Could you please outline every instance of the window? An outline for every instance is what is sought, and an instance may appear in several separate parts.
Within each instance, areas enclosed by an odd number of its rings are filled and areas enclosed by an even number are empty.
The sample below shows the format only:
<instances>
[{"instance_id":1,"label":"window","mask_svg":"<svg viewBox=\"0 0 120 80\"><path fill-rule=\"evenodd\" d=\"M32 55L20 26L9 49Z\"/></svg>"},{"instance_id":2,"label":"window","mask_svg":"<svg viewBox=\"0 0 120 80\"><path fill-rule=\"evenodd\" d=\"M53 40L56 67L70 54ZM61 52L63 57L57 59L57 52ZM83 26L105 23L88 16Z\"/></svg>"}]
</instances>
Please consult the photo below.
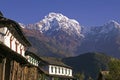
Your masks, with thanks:
<instances>
[{"instance_id":1,"label":"window","mask_svg":"<svg viewBox=\"0 0 120 80\"><path fill-rule=\"evenodd\" d=\"M38 61L36 59L36 66L38 66Z\"/></svg>"},{"instance_id":2,"label":"window","mask_svg":"<svg viewBox=\"0 0 120 80\"><path fill-rule=\"evenodd\" d=\"M34 64L34 60L33 58L32 64Z\"/></svg>"},{"instance_id":3,"label":"window","mask_svg":"<svg viewBox=\"0 0 120 80\"><path fill-rule=\"evenodd\" d=\"M12 50L12 40L13 40L11 35L10 40L10 47Z\"/></svg>"},{"instance_id":4,"label":"window","mask_svg":"<svg viewBox=\"0 0 120 80\"><path fill-rule=\"evenodd\" d=\"M30 57L30 63L32 63L32 57Z\"/></svg>"},{"instance_id":5,"label":"window","mask_svg":"<svg viewBox=\"0 0 120 80\"><path fill-rule=\"evenodd\" d=\"M64 71L62 67L62 74L64 74Z\"/></svg>"},{"instance_id":6,"label":"window","mask_svg":"<svg viewBox=\"0 0 120 80\"><path fill-rule=\"evenodd\" d=\"M55 67L55 73L57 73L57 67Z\"/></svg>"},{"instance_id":7,"label":"window","mask_svg":"<svg viewBox=\"0 0 120 80\"><path fill-rule=\"evenodd\" d=\"M65 74L67 74L67 69L65 69Z\"/></svg>"},{"instance_id":8,"label":"window","mask_svg":"<svg viewBox=\"0 0 120 80\"><path fill-rule=\"evenodd\" d=\"M34 58L34 66L36 62L36 61Z\"/></svg>"},{"instance_id":9,"label":"window","mask_svg":"<svg viewBox=\"0 0 120 80\"><path fill-rule=\"evenodd\" d=\"M16 52L18 52L18 45L20 45L16 42L15 41L16 48Z\"/></svg>"},{"instance_id":10,"label":"window","mask_svg":"<svg viewBox=\"0 0 120 80\"><path fill-rule=\"evenodd\" d=\"M20 47L20 53L22 56L22 44Z\"/></svg>"},{"instance_id":11,"label":"window","mask_svg":"<svg viewBox=\"0 0 120 80\"><path fill-rule=\"evenodd\" d=\"M7 36L9 36L9 31L7 30L5 34Z\"/></svg>"},{"instance_id":12,"label":"window","mask_svg":"<svg viewBox=\"0 0 120 80\"><path fill-rule=\"evenodd\" d=\"M29 55L29 62L31 62L31 57Z\"/></svg>"},{"instance_id":13,"label":"window","mask_svg":"<svg viewBox=\"0 0 120 80\"><path fill-rule=\"evenodd\" d=\"M51 71L53 74L53 67L51 65Z\"/></svg>"},{"instance_id":14,"label":"window","mask_svg":"<svg viewBox=\"0 0 120 80\"><path fill-rule=\"evenodd\" d=\"M30 57L28 57L28 61L30 62Z\"/></svg>"},{"instance_id":15,"label":"window","mask_svg":"<svg viewBox=\"0 0 120 80\"><path fill-rule=\"evenodd\" d=\"M69 75L70 73L70 68L69 70Z\"/></svg>"},{"instance_id":16,"label":"window","mask_svg":"<svg viewBox=\"0 0 120 80\"><path fill-rule=\"evenodd\" d=\"M38 61L36 61L36 65L38 66Z\"/></svg>"},{"instance_id":17,"label":"window","mask_svg":"<svg viewBox=\"0 0 120 80\"><path fill-rule=\"evenodd\" d=\"M59 68L59 74L60 72L60 66Z\"/></svg>"},{"instance_id":18,"label":"window","mask_svg":"<svg viewBox=\"0 0 120 80\"><path fill-rule=\"evenodd\" d=\"M35 59L33 57L33 64L35 64Z\"/></svg>"},{"instance_id":19,"label":"window","mask_svg":"<svg viewBox=\"0 0 120 80\"><path fill-rule=\"evenodd\" d=\"M36 65L36 58L34 61L34 65Z\"/></svg>"}]
</instances>

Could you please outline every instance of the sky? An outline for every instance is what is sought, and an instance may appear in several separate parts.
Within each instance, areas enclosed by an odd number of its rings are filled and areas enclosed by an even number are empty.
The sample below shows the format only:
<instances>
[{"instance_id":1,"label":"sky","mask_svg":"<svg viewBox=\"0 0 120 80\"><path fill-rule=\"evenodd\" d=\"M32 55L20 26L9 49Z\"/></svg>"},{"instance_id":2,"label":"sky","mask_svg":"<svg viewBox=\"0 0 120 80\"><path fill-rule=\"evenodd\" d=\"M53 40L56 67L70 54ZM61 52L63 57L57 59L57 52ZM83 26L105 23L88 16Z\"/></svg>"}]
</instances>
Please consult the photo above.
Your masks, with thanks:
<instances>
[{"instance_id":1,"label":"sky","mask_svg":"<svg viewBox=\"0 0 120 80\"><path fill-rule=\"evenodd\" d=\"M114 20L120 23L120 0L0 0L0 10L4 15L6 17L21 23L26 24L32 24L38 22L44 18L44 16L48 15L51 12L61 13L69 18L77 20L80 24L80 25L85 26L97 26L102 25L110 21L110 20Z\"/></svg>"}]
</instances>

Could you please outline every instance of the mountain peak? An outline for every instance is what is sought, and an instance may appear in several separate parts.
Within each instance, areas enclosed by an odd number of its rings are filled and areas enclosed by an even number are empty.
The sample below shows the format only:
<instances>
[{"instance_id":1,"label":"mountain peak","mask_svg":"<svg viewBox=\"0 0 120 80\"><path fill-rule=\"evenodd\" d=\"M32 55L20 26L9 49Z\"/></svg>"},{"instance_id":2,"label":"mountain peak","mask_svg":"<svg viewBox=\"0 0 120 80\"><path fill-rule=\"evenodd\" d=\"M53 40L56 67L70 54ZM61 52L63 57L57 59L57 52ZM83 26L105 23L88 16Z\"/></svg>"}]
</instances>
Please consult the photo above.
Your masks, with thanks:
<instances>
[{"instance_id":1,"label":"mountain peak","mask_svg":"<svg viewBox=\"0 0 120 80\"><path fill-rule=\"evenodd\" d=\"M117 23L115 22L117 21L113 20L108 21L110 22Z\"/></svg>"},{"instance_id":2,"label":"mountain peak","mask_svg":"<svg viewBox=\"0 0 120 80\"><path fill-rule=\"evenodd\" d=\"M108 34L112 32L112 33L115 32L115 33L119 31L120 31L120 24L114 20L111 20L109 21L103 25L101 26L94 26L91 28L90 29L89 33L90 32L94 34L107 34L108 32Z\"/></svg>"},{"instance_id":3,"label":"mountain peak","mask_svg":"<svg viewBox=\"0 0 120 80\"><path fill-rule=\"evenodd\" d=\"M62 14L60 13L56 13L53 12L49 13L46 17L45 15L45 19L48 18L46 19L50 18L48 19L54 19L55 18L59 21L64 18L64 19L68 20L68 18Z\"/></svg>"},{"instance_id":4,"label":"mountain peak","mask_svg":"<svg viewBox=\"0 0 120 80\"><path fill-rule=\"evenodd\" d=\"M56 32L63 32L70 36L79 37L84 35L81 35L81 27L78 21L74 20L75 19L70 19L62 14L60 13L56 13L52 12L50 13L47 15L46 15L44 19L37 23L28 25L27 28L29 29L33 29L38 30L42 33L48 35L53 35L54 33L54 36Z\"/></svg>"},{"instance_id":5,"label":"mountain peak","mask_svg":"<svg viewBox=\"0 0 120 80\"><path fill-rule=\"evenodd\" d=\"M120 26L120 25L117 21L113 20L108 21L105 25L108 26L106 25L111 26Z\"/></svg>"}]
</instances>

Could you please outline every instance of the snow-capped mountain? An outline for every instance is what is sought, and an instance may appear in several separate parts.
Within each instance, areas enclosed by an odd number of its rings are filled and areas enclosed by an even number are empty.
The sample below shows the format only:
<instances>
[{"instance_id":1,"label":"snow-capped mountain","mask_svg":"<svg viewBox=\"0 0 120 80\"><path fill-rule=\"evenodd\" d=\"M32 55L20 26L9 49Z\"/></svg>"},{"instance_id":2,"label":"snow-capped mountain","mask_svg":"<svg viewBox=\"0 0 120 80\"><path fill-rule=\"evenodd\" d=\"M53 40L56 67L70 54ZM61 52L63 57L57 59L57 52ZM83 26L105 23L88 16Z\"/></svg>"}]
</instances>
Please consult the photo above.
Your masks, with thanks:
<instances>
[{"instance_id":1,"label":"snow-capped mountain","mask_svg":"<svg viewBox=\"0 0 120 80\"><path fill-rule=\"evenodd\" d=\"M29 29L33 29L38 30L42 33L48 35L53 35L54 34L55 36L54 32L57 32L62 31L68 34L68 35L77 36L78 37L83 36L81 33L81 27L79 23L75 20L74 19L70 19L67 17L59 13L52 13L54 12L50 13L46 16L45 17L44 19L39 22L38 22L34 24L30 24L26 26L28 30Z\"/></svg>"},{"instance_id":2,"label":"snow-capped mountain","mask_svg":"<svg viewBox=\"0 0 120 80\"><path fill-rule=\"evenodd\" d=\"M21 23L18 24L22 27L20 28L26 28L26 25L25 25Z\"/></svg>"},{"instance_id":3,"label":"snow-capped mountain","mask_svg":"<svg viewBox=\"0 0 120 80\"><path fill-rule=\"evenodd\" d=\"M73 19L69 19L69 18L59 13L49 13L45 18L38 22L34 24L25 25L21 24L20 24L24 29L24 31L28 37L32 44L34 48L33 50L34 50L38 53L42 54L46 56L54 56L61 57L77 55L88 52L100 52L117 57L120 57L120 53L119 55L120 49L120 24L117 22L113 20L110 21L101 26L85 27L81 26L77 21Z\"/></svg>"},{"instance_id":4,"label":"snow-capped mountain","mask_svg":"<svg viewBox=\"0 0 120 80\"><path fill-rule=\"evenodd\" d=\"M94 31L95 31L99 33L103 33L101 34L107 33L114 30L120 30L120 24L113 20L110 21L102 26L97 27L93 27L92 26L91 31L95 32ZM96 30L94 30L94 29L95 29ZM93 29L93 30L92 30L92 29Z\"/></svg>"},{"instance_id":5,"label":"snow-capped mountain","mask_svg":"<svg viewBox=\"0 0 120 80\"><path fill-rule=\"evenodd\" d=\"M52 56L58 55L63 56L69 56L74 55L74 53L76 46L80 44L80 42L84 37L82 33L81 35L81 27L79 23L75 20L74 19L70 19L67 17L59 13L49 13L45 18L38 22L34 24L23 25L19 24L22 26L24 26L24 30L32 44L35 46L33 47L38 47L36 51L46 55L47 54L48 54L47 56L51 54L52 54ZM39 49L41 46L45 48L47 49ZM45 50L45 52L43 51L41 50ZM41 43L37 42L40 41Z\"/></svg>"},{"instance_id":6,"label":"snow-capped mountain","mask_svg":"<svg viewBox=\"0 0 120 80\"><path fill-rule=\"evenodd\" d=\"M120 49L120 24L117 22L113 20L110 21L105 24L101 26L97 26L91 27L87 30L86 29L87 33L86 31L84 35L85 36L84 41L83 39L82 43L79 48L78 52L84 53L89 52L102 52L116 57L120 57L120 53L119 55Z\"/></svg>"}]
</instances>

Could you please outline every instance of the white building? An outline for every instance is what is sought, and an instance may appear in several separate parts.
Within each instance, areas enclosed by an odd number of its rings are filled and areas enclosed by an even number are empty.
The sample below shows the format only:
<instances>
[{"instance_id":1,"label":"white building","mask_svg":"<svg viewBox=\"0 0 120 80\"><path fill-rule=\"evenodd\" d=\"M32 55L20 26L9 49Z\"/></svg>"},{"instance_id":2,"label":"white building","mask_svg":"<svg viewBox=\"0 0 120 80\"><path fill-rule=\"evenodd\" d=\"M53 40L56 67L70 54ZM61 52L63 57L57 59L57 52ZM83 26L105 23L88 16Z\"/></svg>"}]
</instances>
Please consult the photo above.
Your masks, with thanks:
<instances>
[{"instance_id":1,"label":"white building","mask_svg":"<svg viewBox=\"0 0 120 80\"><path fill-rule=\"evenodd\" d=\"M44 73L45 71L45 74L47 74L50 80L60 79L61 80L71 80L73 77L72 72L72 68L69 66L63 63L59 60L55 58L45 57L41 57L42 61L44 61L44 65L41 67L41 71L42 69Z\"/></svg>"},{"instance_id":2,"label":"white building","mask_svg":"<svg viewBox=\"0 0 120 80\"><path fill-rule=\"evenodd\" d=\"M52 64L51 64L47 67L49 67L49 74L54 75L69 76L72 76L72 69L69 67L63 66Z\"/></svg>"},{"instance_id":3,"label":"white building","mask_svg":"<svg viewBox=\"0 0 120 80\"><path fill-rule=\"evenodd\" d=\"M0 42L11 49L12 50L17 53L23 56L24 58L25 56L25 51L29 48L27 47L31 46L29 42L25 37L21 29L20 25L16 22L12 20L6 18L1 15L0 16Z\"/></svg>"}]
</instances>

